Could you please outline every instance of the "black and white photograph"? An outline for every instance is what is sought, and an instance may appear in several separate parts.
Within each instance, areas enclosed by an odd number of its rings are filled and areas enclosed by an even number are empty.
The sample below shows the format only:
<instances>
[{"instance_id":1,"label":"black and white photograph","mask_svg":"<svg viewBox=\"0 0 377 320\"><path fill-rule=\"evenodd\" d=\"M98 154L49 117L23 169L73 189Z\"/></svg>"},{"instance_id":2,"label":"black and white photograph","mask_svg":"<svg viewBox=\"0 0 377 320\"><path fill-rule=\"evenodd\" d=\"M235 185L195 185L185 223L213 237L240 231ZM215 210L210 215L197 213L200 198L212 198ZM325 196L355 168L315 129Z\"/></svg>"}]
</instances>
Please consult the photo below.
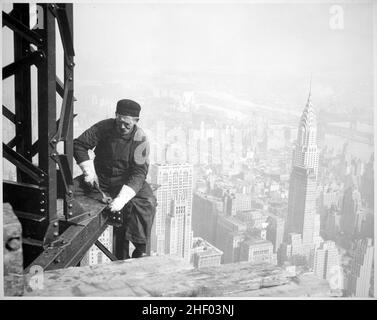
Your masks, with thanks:
<instances>
[{"instance_id":1,"label":"black and white photograph","mask_svg":"<svg viewBox=\"0 0 377 320\"><path fill-rule=\"evenodd\" d=\"M1 269L1 299L94 299L153 300L186 299L184 308L147 302L138 310L140 318L158 316L173 318L179 315L235 317L233 300L284 299L375 300L374 135L374 114L376 102L377 30L377 0L313 0L227 1L172 0L124 1L110 2L2 2L2 160Z\"/></svg>"}]
</instances>

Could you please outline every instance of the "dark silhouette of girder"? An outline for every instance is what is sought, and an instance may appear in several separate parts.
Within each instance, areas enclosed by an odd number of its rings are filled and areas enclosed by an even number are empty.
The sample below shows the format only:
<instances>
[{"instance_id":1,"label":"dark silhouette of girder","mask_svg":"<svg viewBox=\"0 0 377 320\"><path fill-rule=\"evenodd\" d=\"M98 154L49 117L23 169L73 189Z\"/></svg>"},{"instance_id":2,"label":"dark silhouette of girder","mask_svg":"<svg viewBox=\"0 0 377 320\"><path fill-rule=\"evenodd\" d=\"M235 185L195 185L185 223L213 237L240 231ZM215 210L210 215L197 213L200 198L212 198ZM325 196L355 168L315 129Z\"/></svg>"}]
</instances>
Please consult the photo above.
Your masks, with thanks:
<instances>
[{"instance_id":1,"label":"dark silhouette of girder","mask_svg":"<svg viewBox=\"0 0 377 320\"><path fill-rule=\"evenodd\" d=\"M3 181L3 203L10 203L22 226L23 232L22 239L24 258L24 266L26 273L34 265L39 265L45 270L61 268L77 265L90 247L95 243L111 260L116 258L97 239L111 221L98 200L86 198L85 194L76 191L77 182L72 179L73 159L73 133L74 71L73 4L53 4L43 3L37 4L37 15L39 20L34 28L30 29L30 5L26 3L13 4L13 10L9 13L3 12L3 26L13 31L14 62L3 67L3 79L14 76L15 104L13 109L3 105L3 114L15 127L15 137L3 145L3 157L17 167L17 181ZM37 68L37 99L38 127L33 129L31 94L31 64ZM64 53L64 79L60 80L56 75L56 40L61 40ZM63 98L58 120L56 101L57 93ZM58 214L57 199L63 199L63 215ZM32 130L38 130L38 140L32 143ZM64 144L64 152L59 154L57 146L60 141ZM55 36L55 26L57 22L60 39ZM38 155L38 164L33 162L34 155Z\"/></svg>"}]
</instances>

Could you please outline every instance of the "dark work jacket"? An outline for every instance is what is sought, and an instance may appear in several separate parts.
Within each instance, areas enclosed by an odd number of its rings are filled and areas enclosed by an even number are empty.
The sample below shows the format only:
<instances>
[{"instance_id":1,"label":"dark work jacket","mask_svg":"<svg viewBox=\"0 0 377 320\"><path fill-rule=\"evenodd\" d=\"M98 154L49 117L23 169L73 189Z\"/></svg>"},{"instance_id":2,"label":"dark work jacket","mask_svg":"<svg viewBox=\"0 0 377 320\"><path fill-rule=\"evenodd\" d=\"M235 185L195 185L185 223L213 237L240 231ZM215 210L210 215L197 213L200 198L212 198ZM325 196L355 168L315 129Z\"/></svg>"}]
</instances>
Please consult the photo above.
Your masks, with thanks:
<instances>
[{"instance_id":1,"label":"dark work jacket","mask_svg":"<svg viewBox=\"0 0 377 320\"><path fill-rule=\"evenodd\" d=\"M95 124L74 140L74 157L78 164L89 159L88 150L94 148L95 157L94 164L101 189L109 194L112 198L116 197L123 185L127 185L135 191L136 195L123 209L126 228L126 239L138 243L145 243L149 237L155 213L156 200L149 185L145 180L148 172L149 162L149 143L143 130L139 127L135 125L133 130L128 136L121 136L116 129L115 119L106 119Z\"/></svg>"}]
</instances>

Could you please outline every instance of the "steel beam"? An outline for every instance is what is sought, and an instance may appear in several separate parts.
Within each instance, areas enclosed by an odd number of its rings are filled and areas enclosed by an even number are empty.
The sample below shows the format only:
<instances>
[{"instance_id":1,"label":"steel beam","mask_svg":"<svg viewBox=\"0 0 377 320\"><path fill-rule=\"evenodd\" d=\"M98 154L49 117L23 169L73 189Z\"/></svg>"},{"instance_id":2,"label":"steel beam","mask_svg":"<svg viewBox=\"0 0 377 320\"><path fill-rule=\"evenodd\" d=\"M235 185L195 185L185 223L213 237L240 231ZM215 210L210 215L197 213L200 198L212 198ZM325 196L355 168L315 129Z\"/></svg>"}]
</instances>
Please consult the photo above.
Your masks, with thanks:
<instances>
[{"instance_id":1,"label":"steel beam","mask_svg":"<svg viewBox=\"0 0 377 320\"><path fill-rule=\"evenodd\" d=\"M57 155L53 155L53 159L55 160L59 167L64 189L66 194L70 193L69 192L72 188L73 183L72 174L69 167L68 162L67 156L63 154L55 154Z\"/></svg>"},{"instance_id":2,"label":"steel beam","mask_svg":"<svg viewBox=\"0 0 377 320\"><path fill-rule=\"evenodd\" d=\"M11 204L22 225L23 240L28 238L42 242L45 233L47 221L46 200L46 189L42 188L37 185L10 181L3 181L3 194L4 202L7 202ZM26 240L22 242L28 241Z\"/></svg>"},{"instance_id":3,"label":"steel beam","mask_svg":"<svg viewBox=\"0 0 377 320\"><path fill-rule=\"evenodd\" d=\"M38 67L38 135L39 167L46 172L48 177L42 185L48 190L47 210L48 214L48 219L50 224L58 220L56 198L57 200L57 178L56 165L55 161L51 158L54 148L49 142L56 131L56 67L55 18L48 8L48 4L37 4L42 7L44 28L35 31L44 39L43 44L37 47L45 53L45 57ZM56 239L58 235L49 226L45 239L47 244Z\"/></svg>"},{"instance_id":4,"label":"steel beam","mask_svg":"<svg viewBox=\"0 0 377 320\"><path fill-rule=\"evenodd\" d=\"M43 40L43 39L38 36L38 34L33 31L28 27L29 23L30 22L25 20L22 22L20 21L15 18L14 17L15 13L14 11L12 16L8 14L3 11L2 13L3 25L4 27L4 25L11 29L16 34L21 37L27 41L36 45L42 44ZM23 23L27 22L27 24L26 25Z\"/></svg>"},{"instance_id":5,"label":"steel beam","mask_svg":"<svg viewBox=\"0 0 377 320\"><path fill-rule=\"evenodd\" d=\"M58 94L63 98L64 96L64 85L62 81L60 80L58 76L56 78L56 89ZM77 101L77 98L73 96L73 101Z\"/></svg>"},{"instance_id":6,"label":"steel beam","mask_svg":"<svg viewBox=\"0 0 377 320\"><path fill-rule=\"evenodd\" d=\"M73 114L72 110L73 106L73 89L72 82L73 80L72 75L69 75L68 79L66 79L64 87L64 92L61 110L57 133L55 134L54 139L57 141L67 141L67 137L70 126L73 119Z\"/></svg>"},{"instance_id":7,"label":"steel beam","mask_svg":"<svg viewBox=\"0 0 377 320\"><path fill-rule=\"evenodd\" d=\"M12 206L14 210L33 213L33 214L44 215L46 214L46 189L34 184L22 183L8 180L4 180L3 185L3 199L4 203L9 202Z\"/></svg>"},{"instance_id":8,"label":"steel beam","mask_svg":"<svg viewBox=\"0 0 377 320\"><path fill-rule=\"evenodd\" d=\"M13 123L17 122L16 121L15 114L6 107L3 104L2 107L2 111L4 116Z\"/></svg>"},{"instance_id":9,"label":"steel beam","mask_svg":"<svg viewBox=\"0 0 377 320\"><path fill-rule=\"evenodd\" d=\"M90 247L95 243L112 261L117 258L97 240L109 224L109 214L104 211L105 206L97 199L88 199L86 194L81 191L74 196L73 191L76 184L72 179L73 161L73 104L76 100L73 95L74 87L73 4L37 4L42 8L43 20L43 29L29 30L29 4L14 4L12 12L8 14L3 13L3 23L14 31L14 42L15 62L3 68L3 79L15 74L15 113L3 106L3 115L16 125L16 137L10 141L10 146L3 144L3 156L17 166L17 182L4 182L4 199L13 204L15 211L23 227L24 266L27 273L31 266L37 264L48 270L76 266ZM38 71L38 140L32 145L31 89L30 64L36 64ZM64 84L56 75L56 56L55 21L58 25L64 50ZM58 216L56 201L59 194L64 200L64 209L65 217ZM56 93L63 97L60 119L56 121ZM64 141L64 154L58 154L56 147L59 141ZM38 152L38 167L31 163L32 157ZM31 185L30 180L36 181ZM57 163L60 170L55 167ZM15 145L17 150L12 150ZM119 223L119 217L115 218Z\"/></svg>"},{"instance_id":10,"label":"steel beam","mask_svg":"<svg viewBox=\"0 0 377 320\"><path fill-rule=\"evenodd\" d=\"M64 83L60 80L58 76L56 76L56 88L57 92L60 96L62 99L64 96Z\"/></svg>"},{"instance_id":11,"label":"steel beam","mask_svg":"<svg viewBox=\"0 0 377 320\"><path fill-rule=\"evenodd\" d=\"M112 253L98 240L95 243L96 246L112 261L114 261L118 260L116 256Z\"/></svg>"},{"instance_id":12,"label":"steel beam","mask_svg":"<svg viewBox=\"0 0 377 320\"><path fill-rule=\"evenodd\" d=\"M32 156L36 155L38 152L39 144L39 140L36 140L33 144L31 148L31 152ZM58 128L60 120L59 118L56 122L56 125ZM75 118L77 115L78 114L73 114L73 118ZM68 153L66 152L69 158L69 151ZM68 163L72 163L72 159L71 161ZM72 139L73 141L73 138ZM72 173L72 170L71 171Z\"/></svg>"},{"instance_id":13,"label":"steel beam","mask_svg":"<svg viewBox=\"0 0 377 320\"><path fill-rule=\"evenodd\" d=\"M76 266L82 259L85 254L107 227L107 217L101 212L97 213L89 219L79 224L70 225L56 240L52 246L50 246L36 259L25 269L25 273L28 273L32 265L39 265L45 270L51 270Z\"/></svg>"},{"instance_id":14,"label":"steel beam","mask_svg":"<svg viewBox=\"0 0 377 320\"><path fill-rule=\"evenodd\" d=\"M64 151L67 157L68 162L67 164L71 172L73 172L73 121L74 117L73 110L74 106L73 103L75 99L73 95L74 89L74 67L73 24L73 5L74 4L70 3L65 4L66 28L69 32L68 40L66 35L66 42L70 44L65 49L64 56L64 68L65 90L67 87L67 97L65 105L64 120L64 124L61 130L63 136L64 142ZM66 216L70 213L69 206L68 208L70 199L68 197L64 205L64 212ZM60 120L61 122L63 120L61 115ZM63 26L61 20L61 25Z\"/></svg>"},{"instance_id":15,"label":"steel beam","mask_svg":"<svg viewBox=\"0 0 377 320\"><path fill-rule=\"evenodd\" d=\"M62 41L63 48L66 54L66 58L72 57L75 55L73 45L73 38L72 21L70 16L71 10L67 9L68 6L72 7L72 4L51 4L50 7L51 10L56 17ZM71 60L66 60L69 62Z\"/></svg>"},{"instance_id":16,"label":"steel beam","mask_svg":"<svg viewBox=\"0 0 377 320\"><path fill-rule=\"evenodd\" d=\"M12 149L17 145L19 139L17 138L19 137L15 137L11 139L7 144L8 147Z\"/></svg>"},{"instance_id":17,"label":"steel beam","mask_svg":"<svg viewBox=\"0 0 377 320\"><path fill-rule=\"evenodd\" d=\"M26 174L31 178L38 183L41 183L46 180L46 173L42 170L35 166L28 160L9 147L9 146L3 143L3 157L5 158L13 164L20 170Z\"/></svg>"},{"instance_id":18,"label":"steel beam","mask_svg":"<svg viewBox=\"0 0 377 320\"><path fill-rule=\"evenodd\" d=\"M57 75L56 77L56 89L58 94L63 98L64 96L64 84ZM30 45L30 50L31 52L35 52L36 50L31 46ZM74 97L73 96L73 101L77 101L78 100ZM72 68L74 65L73 63L73 65Z\"/></svg>"},{"instance_id":19,"label":"steel beam","mask_svg":"<svg viewBox=\"0 0 377 320\"><path fill-rule=\"evenodd\" d=\"M14 79L15 95L15 122L16 136L18 139L16 147L16 151L31 162L32 160L31 152L32 136L32 123L31 100L31 79L30 64L28 64L15 73ZM21 61L29 56L30 58L29 41L17 33L14 33L14 61ZM30 19L29 14L29 5L25 3L26 4L14 4L12 14L9 19L16 19L29 30ZM21 182L31 182L28 176L22 173L21 170L17 169L17 180ZM43 56L43 52L36 52L33 63L36 64L40 61ZM33 34L37 36L34 32Z\"/></svg>"},{"instance_id":20,"label":"steel beam","mask_svg":"<svg viewBox=\"0 0 377 320\"><path fill-rule=\"evenodd\" d=\"M19 71L25 68L29 67L34 64L35 65L44 57L43 52L39 51L36 51L6 66L2 68L3 76L3 80L13 75Z\"/></svg>"}]
</instances>

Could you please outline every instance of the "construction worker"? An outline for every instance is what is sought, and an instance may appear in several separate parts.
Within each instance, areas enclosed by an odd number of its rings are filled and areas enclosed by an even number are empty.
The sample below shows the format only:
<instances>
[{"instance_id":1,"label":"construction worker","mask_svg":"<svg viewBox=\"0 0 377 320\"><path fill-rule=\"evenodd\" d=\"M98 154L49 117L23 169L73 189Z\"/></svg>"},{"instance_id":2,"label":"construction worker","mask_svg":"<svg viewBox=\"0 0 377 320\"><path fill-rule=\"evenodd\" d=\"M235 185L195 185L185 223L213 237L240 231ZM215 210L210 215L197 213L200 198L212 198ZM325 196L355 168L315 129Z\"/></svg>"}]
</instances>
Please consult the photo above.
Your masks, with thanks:
<instances>
[{"instance_id":1,"label":"construction worker","mask_svg":"<svg viewBox=\"0 0 377 320\"><path fill-rule=\"evenodd\" d=\"M141 108L137 102L127 99L118 101L116 108L115 118L103 120L93 125L74 140L74 158L82 170L84 183L93 189L97 186L113 198L107 207L113 212L122 212L124 222L121 227L114 227L115 247L114 254L119 259L129 259L128 246L130 240L135 247L131 258L139 258L146 254L146 247L149 240L156 209L156 199L149 184L145 180L148 172L149 162L149 143L143 130L137 125ZM95 156L94 161L89 158L88 150L94 149Z\"/></svg>"}]
</instances>

